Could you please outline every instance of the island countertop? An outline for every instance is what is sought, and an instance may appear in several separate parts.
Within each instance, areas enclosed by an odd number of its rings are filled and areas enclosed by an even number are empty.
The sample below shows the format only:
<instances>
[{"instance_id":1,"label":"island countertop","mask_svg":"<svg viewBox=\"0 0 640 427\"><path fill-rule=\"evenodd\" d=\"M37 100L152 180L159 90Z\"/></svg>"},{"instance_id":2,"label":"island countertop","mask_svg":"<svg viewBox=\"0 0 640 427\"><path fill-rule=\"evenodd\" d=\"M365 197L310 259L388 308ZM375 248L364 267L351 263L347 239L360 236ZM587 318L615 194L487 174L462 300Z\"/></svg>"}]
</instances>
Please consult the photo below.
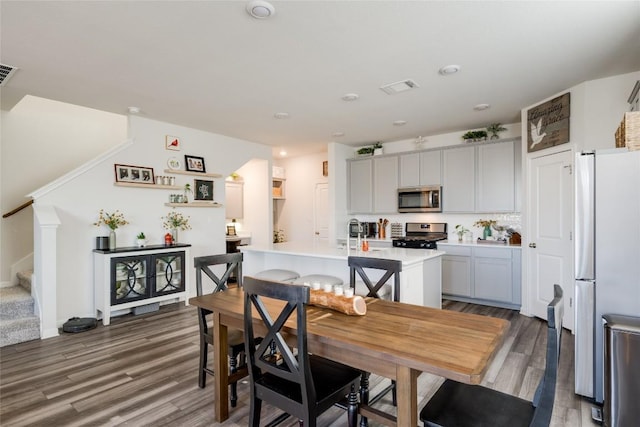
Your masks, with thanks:
<instances>
[{"instance_id":1,"label":"island countertop","mask_svg":"<svg viewBox=\"0 0 640 427\"><path fill-rule=\"evenodd\" d=\"M270 244L268 247L251 245L238 248L243 252L258 252L318 258L334 259L346 261L348 256L355 256L390 259L402 261L403 266L407 266L445 255L445 251L425 249L411 249L392 247L387 248L377 247L370 247L368 252L352 249L348 250L344 247L320 243L292 242Z\"/></svg>"}]
</instances>

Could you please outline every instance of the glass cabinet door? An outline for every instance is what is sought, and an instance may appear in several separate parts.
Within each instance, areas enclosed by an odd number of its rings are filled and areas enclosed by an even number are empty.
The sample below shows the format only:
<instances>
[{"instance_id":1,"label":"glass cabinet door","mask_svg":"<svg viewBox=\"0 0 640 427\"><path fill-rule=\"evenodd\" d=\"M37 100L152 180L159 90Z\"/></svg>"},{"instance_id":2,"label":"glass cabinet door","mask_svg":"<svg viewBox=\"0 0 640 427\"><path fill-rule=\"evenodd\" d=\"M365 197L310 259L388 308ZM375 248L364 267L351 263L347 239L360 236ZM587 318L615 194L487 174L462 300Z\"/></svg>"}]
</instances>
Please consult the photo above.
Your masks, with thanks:
<instances>
[{"instance_id":1,"label":"glass cabinet door","mask_svg":"<svg viewBox=\"0 0 640 427\"><path fill-rule=\"evenodd\" d=\"M181 292L185 290L184 267L184 252L172 252L174 253L159 254L153 256L155 268L155 282L153 291L154 295L168 294L176 292Z\"/></svg>"},{"instance_id":2,"label":"glass cabinet door","mask_svg":"<svg viewBox=\"0 0 640 427\"><path fill-rule=\"evenodd\" d=\"M112 305L125 303L149 297L149 281L147 276L148 264L148 257L137 257L114 258L110 261L112 270L111 275L113 281L111 289L111 301Z\"/></svg>"}]
</instances>

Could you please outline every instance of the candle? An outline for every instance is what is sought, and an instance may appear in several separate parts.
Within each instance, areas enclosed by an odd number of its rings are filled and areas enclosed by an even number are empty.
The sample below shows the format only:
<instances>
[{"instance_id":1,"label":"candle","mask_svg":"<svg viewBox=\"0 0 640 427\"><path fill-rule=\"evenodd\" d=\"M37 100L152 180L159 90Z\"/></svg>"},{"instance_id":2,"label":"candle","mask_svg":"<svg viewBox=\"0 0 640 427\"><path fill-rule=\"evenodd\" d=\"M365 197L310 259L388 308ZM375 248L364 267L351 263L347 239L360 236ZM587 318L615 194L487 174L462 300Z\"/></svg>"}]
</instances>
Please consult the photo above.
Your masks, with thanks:
<instances>
[{"instance_id":1,"label":"candle","mask_svg":"<svg viewBox=\"0 0 640 427\"><path fill-rule=\"evenodd\" d=\"M327 292L332 292L333 288L334 287L330 284L324 284L324 291Z\"/></svg>"},{"instance_id":2,"label":"candle","mask_svg":"<svg viewBox=\"0 0 640 427\"><path fill-rule=\"evenodd\" d=\"M319 290L320 288L320 283L318 282L313 282L312 285L312 289L315 290Z\"/></svg>"},{"instance_id":3,"label":"candle","mask_svg":"<svg viewBox=\"0 0 640 427\"><path fill-rule=\"evenodd\" d=\"M343 295L343 290L344 292L343 286L335 286L334 290L334 294L339 296Z\"/></svg>"},{"instance_id":4,"label":"candle","mask_svg":"<svg viewBox=\"0 0 640 427\"><path fill-rule=\"evenodd\" d=\"M345 288L343 292L345 297L350 298L354 296L354 289L352 288Z\"/></svg>"}]
</instances>

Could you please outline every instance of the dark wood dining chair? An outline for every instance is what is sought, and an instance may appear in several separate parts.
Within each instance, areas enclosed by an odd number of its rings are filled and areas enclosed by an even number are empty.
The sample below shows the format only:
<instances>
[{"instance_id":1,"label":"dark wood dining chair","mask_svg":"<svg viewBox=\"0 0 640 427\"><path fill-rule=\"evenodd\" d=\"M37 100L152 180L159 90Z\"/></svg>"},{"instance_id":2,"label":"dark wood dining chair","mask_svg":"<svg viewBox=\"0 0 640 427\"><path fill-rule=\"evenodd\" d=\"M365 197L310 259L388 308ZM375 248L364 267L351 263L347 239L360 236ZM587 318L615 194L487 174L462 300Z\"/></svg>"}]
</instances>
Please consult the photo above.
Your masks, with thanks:
<instances>
[{"instance_id":1,"label":"dark wood dining chair","mask_svg":"<svg viewBox=\"0 0 640 427\"><path fill-rule=\"evenodd\" d=\"M259 426L262 401L266 402L299 419L300 425L315 427L317 416L347 396L349 403L347 414L349 427L355 427L357 420L357 399L356 388L360 378L360 372L348 366L308 353L307 340L307 319L306 310L310 297L310 287L264 280L246 276L244 280L244 317L246 352L248 357L251 396L249 426ZM263 297L286 302L279 313L270 313L264 304ZM296 330L295 345L291 349L285 340L288 330L294 326ZM260 329L254 328L252 312L258 313L261 320ZM284 325L291 318L295 319L293 324ZM261 330L260 337L256 336L256 329ZM272 345L276 347L276 354L272 350Z\"/></svg>"},{"instance_id":2,"label":"dark wood dining chair","mask_svg":"<svg viewBox=\"0 0 640 427\"><path fill-rule=\"evenodd\" d=\"M470 385L447 379L422 410L419 416L425 427L442 426L473 426L516 427L520 426L543 427L549 426L554 403L562 329L562 319L564 311L562 289L559 285L554 285L554 298L547 307L548 322L545 370L542 378L535 392L533 402L478 385Z\"/></svg>"},{"instance_id":3,"label":"dark wood dining chair","mask_svg":"<svg viewBox=\"0 0 640 427\"><path fill-rule=\"evenodd\" d=\"M398 260L383 259L375 258L352 256L348 256L348 265L350 269L350 286L354 289L354 293L369 297L391 299L396 302L400 301L400 273L402 270L402 262ZM392 404L397 407L396 385L394 381L373 397L369 398L369 379L370 373L366 372L362 372L360 388L360 400L362 404L373 405L390 391L392 392ZM377 270L383 272L381 277L377 280L372 280L366 270ZM359 292L357 277L359 277L366 288ZM367 419L362 417L361 422L361 426L368 425ZM393 286L388 283L393 276ZM391 296L386 298L391 292Z\"/></svg>"},{"instance_id":4,"label":"dark wood dining chair","mask_svg":"<svg viewBox=\"0 0 640 427\"><path fill-rule=\"evenodd\" d=\"M196 269L196 288L198 297L203 295L203 276L209 277L214 285L213 293L223 291L229 288L229 280L234 271L238 286L242 287L242 269L243 253L231 253L215 255L194 257L194 265ZM237 403L237 381L248 374L244 349L244 339L243 332L239 330L229 330L228 341L230 388L231 388L230 399L231 406L235 407ZM215 375L214 371L208 367L208 358L209 346L213 347L213 335L208 323L208 317L212 312L202 308L198 308L200 339L199 369L198 386L203 389L206 385L206 374ZM220 265L225 265L225 272L220 276L216 275L211 268Z\"/></svg>"}]
</instances>

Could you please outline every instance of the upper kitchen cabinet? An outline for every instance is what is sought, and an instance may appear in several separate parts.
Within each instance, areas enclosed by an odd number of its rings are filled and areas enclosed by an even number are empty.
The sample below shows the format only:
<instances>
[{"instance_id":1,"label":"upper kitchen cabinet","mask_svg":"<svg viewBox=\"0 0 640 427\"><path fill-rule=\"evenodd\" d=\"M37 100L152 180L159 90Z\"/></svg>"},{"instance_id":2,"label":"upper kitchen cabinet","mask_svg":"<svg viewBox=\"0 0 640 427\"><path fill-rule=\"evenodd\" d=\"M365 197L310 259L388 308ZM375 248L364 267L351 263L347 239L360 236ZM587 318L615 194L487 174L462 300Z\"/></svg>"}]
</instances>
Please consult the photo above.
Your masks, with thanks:
<instances>
[{"instance_id":1,"label":"upper kitchen cabinet","mask_svg":"<svg viewBox=\"0 0 640 427\"><path fill-rule=\"evenodd\" d=\"M399 187L407 187L429 185L441 185L441 160L442 150L432 150L430 151L417 152L399 155L399 162L400 178Z\"/></svg>"},{"instance_id":2,"label":"upper kitchen cabinet","mask_svg":"<svg viewBox=\"0 0 640 427\"><path fill-rule=\"evenodd\" d=\"M235 181L225 181L225 194L226 200L225 205L226 209L226 213L225 217L232 219L243 218L243 183Z\"/></svg>"},{"instance_id":3,"label":"upper kitchen cabinet","mask_svg":"<svg viewBox=\"0 0 640 427\"><path fill-rule=\"evenodd\" d=\"M455 148L443 150L442 164L443 166L443 187L442 194L443 212L475 212L475 146L466 146L461 148Z\"/></svg>"},{"instance_id":4,"label":"upper kitchen cabinet","mask_svg":"<svg viewBox=\"0 0 640 427\"><path fill-rule=\"evenodd\" d=\"M349 213L353 214L362 213L397 213L398 169L398 156L375 156L364 159L348 160L349 194Z\"/></svg>"}]
</instances>

